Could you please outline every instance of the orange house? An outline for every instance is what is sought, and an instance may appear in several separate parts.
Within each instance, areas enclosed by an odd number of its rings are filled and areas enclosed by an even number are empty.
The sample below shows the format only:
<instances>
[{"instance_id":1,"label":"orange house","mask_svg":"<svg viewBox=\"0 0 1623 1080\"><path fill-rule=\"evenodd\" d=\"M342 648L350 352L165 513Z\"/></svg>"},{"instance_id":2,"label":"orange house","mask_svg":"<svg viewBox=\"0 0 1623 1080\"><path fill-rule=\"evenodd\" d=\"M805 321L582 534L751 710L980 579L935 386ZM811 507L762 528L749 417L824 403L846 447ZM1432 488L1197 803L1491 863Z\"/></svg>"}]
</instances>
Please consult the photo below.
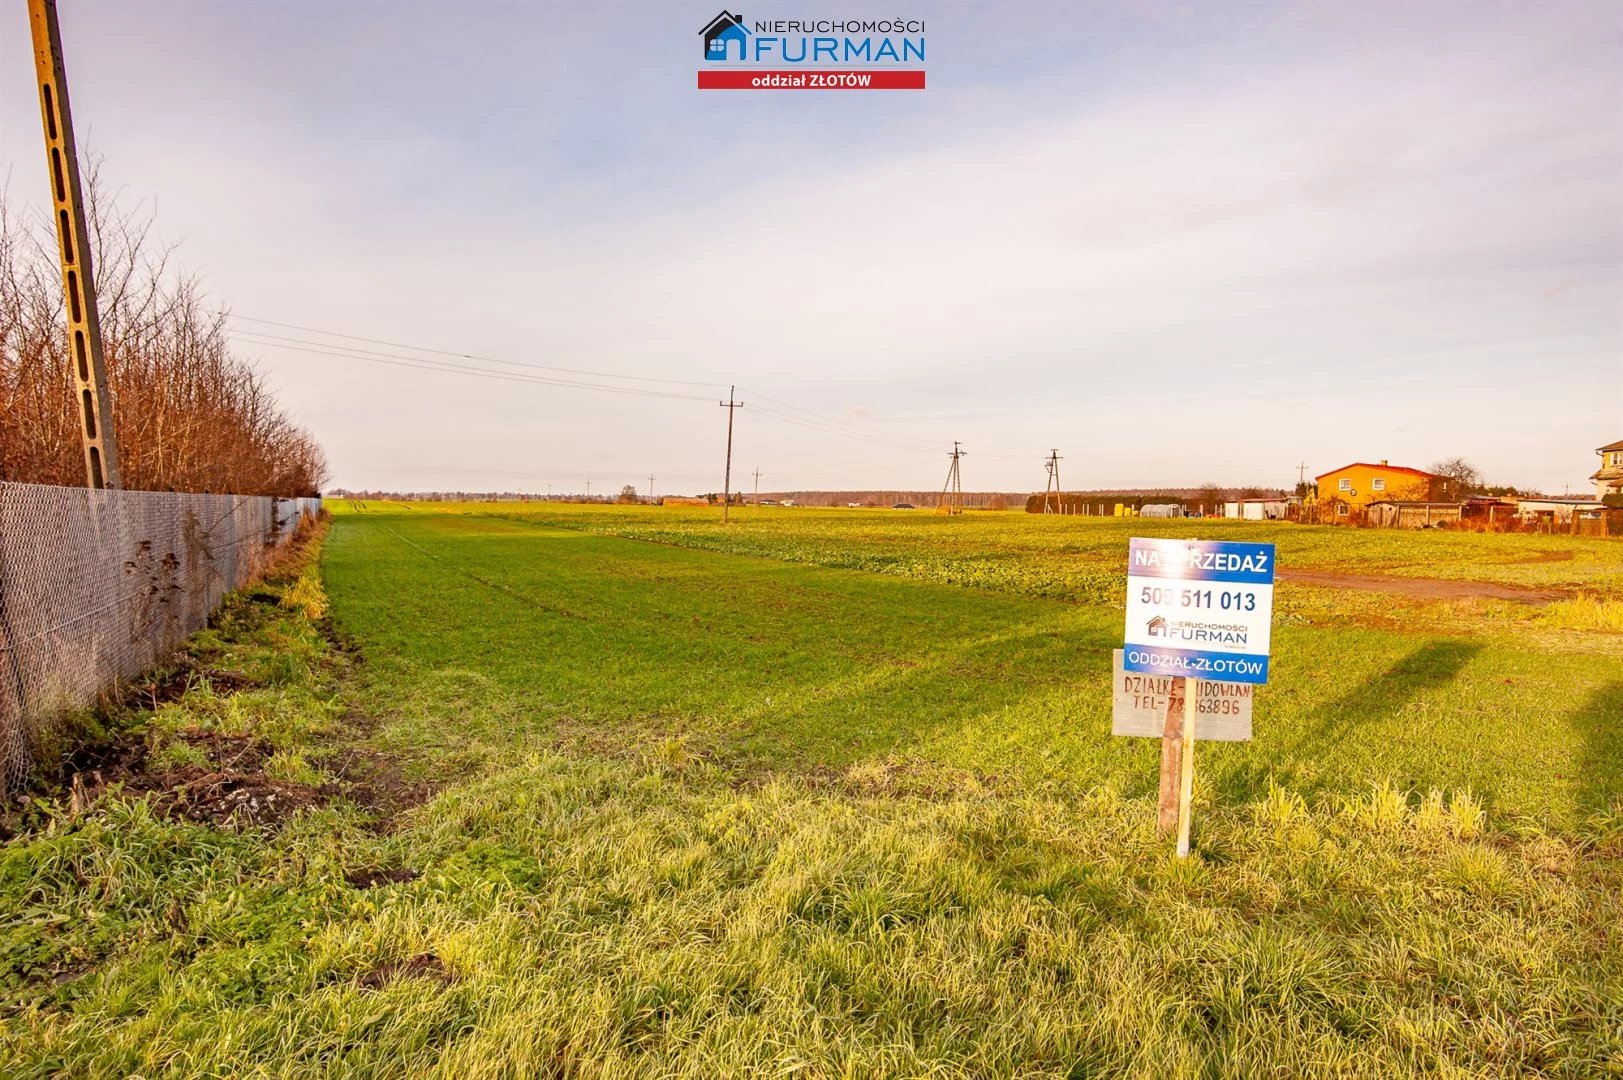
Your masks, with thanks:
<instances>
[{"instance_id":1,"label":"orange house","mask_svg":"<svg viewBox=\"0 0 1623 1080\"><path fill-rule=\"evenodd\" d=\"M1377 464L1356 462L1317 476L1317 498L1321 507L1335 506L1334 516L1347 518L1353 510L1361 510L1376 501L1430 501L1445 500L1451 497L1451 483L1445 478L1419 470L1390 464L1384 460Z\"/></svg>"}]
</instances>

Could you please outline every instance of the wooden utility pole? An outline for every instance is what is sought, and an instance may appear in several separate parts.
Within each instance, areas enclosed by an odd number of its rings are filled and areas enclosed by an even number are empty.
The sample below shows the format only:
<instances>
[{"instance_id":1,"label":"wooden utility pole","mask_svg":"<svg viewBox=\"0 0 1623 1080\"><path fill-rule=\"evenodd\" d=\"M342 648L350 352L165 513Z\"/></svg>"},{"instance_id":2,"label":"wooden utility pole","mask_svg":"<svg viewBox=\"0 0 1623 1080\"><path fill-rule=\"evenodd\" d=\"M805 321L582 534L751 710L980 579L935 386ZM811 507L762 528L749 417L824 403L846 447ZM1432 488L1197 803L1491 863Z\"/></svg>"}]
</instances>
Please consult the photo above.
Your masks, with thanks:
<instances>
[{"instance_id":1,"label":"wooden utility pole","mask_svg":"<svg viewBox=\"0 0 1623 1080\"><path fill-rule=\"evenodd\" d=\"M650 504L654 502L654 486L655 476L651 474L648 478L649 482L648 496Z\"/></svg>"},{"instance_id":2,"label":"wooden utility pole","mask_svg":"<svg viewBox=\"0 0 1623 1080\"><path fill-rule=\"evenodd\" d=\"M753 499L755 505L759 506L759 481L761 474L760 470L757 466L753 473L754 481L754 488Z\"/></svg>"},{"instance_id":3,"label":"wooden utility pole","mask_svg":"<svg viewBox=\"0 0 1623 1080\"><path fill-rule=\"evenodd\" d=\"M105 367L87 221L73 135L56 0L27 0L52 191L53 218L58 231L67 320L67 344L75 377L88 487L117 489L121 486L120 461L112 424L109 390Z\"/></svg>"},{"instance_id":4,"label":"wooden utility pole","mask_svg":"<svg viewBox=\"0 0 1623 1080\"><path fill-rule=\"evenodd\" d=\"M727 523L729 519L730 487L730 470L733 428L733 419L736 409L743 407L743 403L734 400L736 387L730 387L729 401L717 403L728 410L727 445L724 478L723 505L723 524Z\"/></svg>"}]
</instances>

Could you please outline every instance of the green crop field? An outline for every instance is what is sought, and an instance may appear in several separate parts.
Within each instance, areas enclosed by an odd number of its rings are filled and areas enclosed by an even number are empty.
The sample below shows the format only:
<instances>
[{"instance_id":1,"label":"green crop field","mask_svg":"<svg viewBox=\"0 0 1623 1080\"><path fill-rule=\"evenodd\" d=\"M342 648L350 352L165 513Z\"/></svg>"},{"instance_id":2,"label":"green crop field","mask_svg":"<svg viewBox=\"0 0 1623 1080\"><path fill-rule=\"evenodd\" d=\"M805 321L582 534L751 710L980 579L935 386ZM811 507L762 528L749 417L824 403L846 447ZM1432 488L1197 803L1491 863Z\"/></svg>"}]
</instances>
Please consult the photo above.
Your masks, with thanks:
<instances>
[{"instance_id":1,"label":"green crop field","mask_svg":"<svg viewBox=\"0 0 1623 1080\"><path fill-rule=\"evenodd\" d=\"M974 514L743 509L726 529L707 508L375 503L340 507L315 569L292 568L233 606L192 648L200 663L243 675L235 694L200 680L179 699L120 717L159 758L197 754L198 732L267 740L266 775L316 798L274 829L233 828L181 818L114 790L87 809L46 801L0 854L5 978L0 1071L7 1075L664 1076L1595 1076L1623 1071L1623 544L1605 539ZM1154 828L1158 743L1109 736L1110 649L1121 642L1126 542L1130 534L1252 539L1277 543L1281 571L1320 575L1278 588L1272 682L1258 694L1253 742L1198 747L1194 858L1180 862ZM369 765L400 798L368 801L351 781L357 759ZM1325 584L1336 575L1400 579L1397 592ZM1483 585L1430 595L1429 581Z\"/></svg>"}]
</instances>

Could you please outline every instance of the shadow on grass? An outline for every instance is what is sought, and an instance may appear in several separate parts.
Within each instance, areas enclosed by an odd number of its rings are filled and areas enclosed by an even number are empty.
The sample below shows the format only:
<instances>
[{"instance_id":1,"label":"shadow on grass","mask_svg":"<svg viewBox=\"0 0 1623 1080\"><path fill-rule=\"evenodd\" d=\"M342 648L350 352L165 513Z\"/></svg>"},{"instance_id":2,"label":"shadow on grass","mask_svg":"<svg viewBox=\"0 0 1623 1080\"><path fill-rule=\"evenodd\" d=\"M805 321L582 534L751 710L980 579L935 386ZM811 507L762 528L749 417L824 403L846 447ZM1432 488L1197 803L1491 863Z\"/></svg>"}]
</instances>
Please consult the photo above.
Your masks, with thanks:
<instances>
[{"instance_id":1,"label":"shadow on grass","mask_svg":"<svg viewBox=\"0 0 1623 1080\"><path fill-rule=\"evenodd\" d=\"M1387 719L1420 696L1452 684L1482 648L1479 644L1456 641L1433 641L1408 652L1384 670L1360 682L1333 699L1311 710L1304 715L1288 750L1254 758L1225 770L1218 788L1227 799L1242 800L1257 797L1265 790L1269 781L1294 772L1289 762L1331 760L1343 743L1358 741L1361 727ZM1334 779L1299 777L1298 790L1312 790L1328 783L1362 782L1366 777L1342 775ZM1425 739L1425 732L1409 732L1414 740Z\"/></svg>"},{"instance_id":2,"label":"shadow on grass","mask_svg":"<svg viewBox=\"0 0 1623 1080\"><path fill-rule=\"evenodd\" d=\"M1613 680L1597 689L1571 717L1572 726L1582 740L1581 772L1576 801L1583 810L1598 810L1623 802L1623 680Z\"/></svg>"},{"instance_id":3,"label":"shadow on grass","mask_svg":"<svg viewBox=\"0 0 1623 1080\"><path fill-rule=\"evenodd\" d=\"M906 661L906 666L859 666L835 679L797 679L782 686L771 710L741 700L732 707L732 715L747 722L746 731L728 739L778 764L842 768L859 761L878 759L957 729L969 720L1020 706L1021 701L1076 680L1079 668L1103 682L1108 679L1114 628L1079 628L1053 623L1032 627L1013 624L999 626L968 641L938 647Z\"/></svg>"},{"instance_id":4,"label":"shadow on grass","mask_svg":"<svg viewBox=\"0 0 1623 1080\"><path fill-rule=\"evenodd\" d=\"M1423 645L1404 656L1388 669L1366 680L1309 715L1304 736L1310 742L1327 745L1344 738L1365 722L1386 718L1424 694L1450 685L1482 648L1479 644L1455 641L1437 641Z\"/></svg>"}]
</instances>

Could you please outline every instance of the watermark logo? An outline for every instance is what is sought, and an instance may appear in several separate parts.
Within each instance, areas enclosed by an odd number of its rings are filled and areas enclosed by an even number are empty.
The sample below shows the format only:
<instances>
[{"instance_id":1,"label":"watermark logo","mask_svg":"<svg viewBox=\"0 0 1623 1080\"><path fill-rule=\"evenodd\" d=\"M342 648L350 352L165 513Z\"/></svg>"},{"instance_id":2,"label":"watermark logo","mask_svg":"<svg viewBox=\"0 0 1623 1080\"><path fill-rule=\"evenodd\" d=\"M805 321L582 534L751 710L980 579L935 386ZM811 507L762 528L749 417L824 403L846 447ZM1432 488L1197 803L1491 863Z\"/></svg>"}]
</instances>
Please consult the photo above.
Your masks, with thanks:
<instances>
[{"instance_id":1,"label":"watermark logo","mask_svg":"<svg viewBox=\"0 0 1623 1080\"><path fill-rule=\"evenodd\" d=\"M749 32L742 17L723 10L700 31L703 38L705 60L711 62L725 62L733 58L742 63L747 60Z\"/></svg>"},{"instance_id":2,"label":"watermark logo","mask_svg":"<svg viewBox=\"0 0 1623 1080\"><path fill-rule=\"evenodd\" d=\"M724 8L700 28L703 64L697 75L698 89L925 89L925 20L904 18L776 19L749 20Z\"/></svg>"}]
</instances>

